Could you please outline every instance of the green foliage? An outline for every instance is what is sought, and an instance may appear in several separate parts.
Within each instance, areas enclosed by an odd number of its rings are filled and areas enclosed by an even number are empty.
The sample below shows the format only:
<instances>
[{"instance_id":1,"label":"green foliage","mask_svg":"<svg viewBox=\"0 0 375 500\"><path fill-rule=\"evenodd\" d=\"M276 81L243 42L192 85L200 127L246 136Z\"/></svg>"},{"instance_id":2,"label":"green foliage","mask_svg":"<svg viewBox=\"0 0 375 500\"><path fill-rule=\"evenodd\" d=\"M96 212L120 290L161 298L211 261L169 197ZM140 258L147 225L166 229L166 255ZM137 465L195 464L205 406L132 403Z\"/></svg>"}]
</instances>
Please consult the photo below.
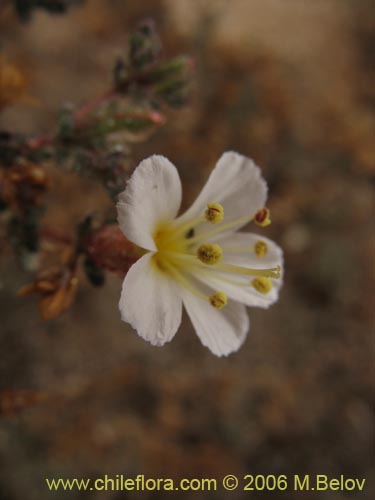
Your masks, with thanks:
<instances>
[{"instance_id":1,"label":"green foliage","mask_svg":"<svg viewBox=\"0 0 375 500\"><path fill-rule=\"evenodd\" d=\"M57 116L55 126L49 134L30 137L15 135L7 131L0 131L0 209L4 214L10 242L24 267L35 261L34 257L42 247L39 240L45 238L57 248L60 244L66 247L58 259L61 266L42 277L38 277L28 290L41 295L40 307L44 318L55 318L69 307L74 297L77 284L77 266L81 259L87 279L95 286L102 286L105 280L104 269L124 272L124 253L132 252L124 236L113 231L106 231L111 215L100 217L100 229L104 229L103 235L94 247L96 259L90 253L90 238L98 228L90 215L77 225L75 237L60 234L59 228L41 228L41 216L47 209L45 195L51 185L49 175L42 162L47 161L67 172L71 171L100 183L113 200L122 191L131 172L131 144L144 142L159 127L165 123L165 115L169 106L179 106L187 101L192 66L189 57L180 56L169 59L163 58L161 41L152 21L145 21L129 37L129 42L122 57L115 62L113 69L113 83L101 95L77 108L71 105L63 107ZM14 0L14 5L20 17L24 20L28 19L35 8L39 7L55 13L64 13L76 0ZM114 255L105 258L100 254L110 252ZM126 268L133 257L125 259Z\"/></svg>"},{"instance_id":2,"label":"green foliage","mask_svg":"<svg viewBox=\"0 0 375 500\"><path fill-rule=\"evenodd\" d=\"M184 56L180 56L167 60L162 59L162 45L152 22L148 21L140 24L139 28L130 36L128 53L125 57L118 59L114 67L114 85L117 91L123 94L129 94L135 97L151 100L160 105L164 103L172 107L176 107L186 103L189 95L189 84L193 66L191 58Z\"/></svg>"}]
</instances>

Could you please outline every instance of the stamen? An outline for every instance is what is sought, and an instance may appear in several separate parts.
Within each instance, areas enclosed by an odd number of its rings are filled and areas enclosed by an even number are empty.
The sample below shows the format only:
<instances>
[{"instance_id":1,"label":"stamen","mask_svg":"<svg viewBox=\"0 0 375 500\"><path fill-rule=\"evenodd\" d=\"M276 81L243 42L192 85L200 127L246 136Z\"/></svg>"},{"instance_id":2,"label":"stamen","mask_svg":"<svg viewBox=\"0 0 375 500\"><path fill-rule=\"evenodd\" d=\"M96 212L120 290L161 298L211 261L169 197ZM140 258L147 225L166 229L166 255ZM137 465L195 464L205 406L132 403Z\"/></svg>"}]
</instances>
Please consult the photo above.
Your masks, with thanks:
<instances>
[{"instance_id":1,"label":"stamen","mask_svg":"<svg viewBox=\"0 0 375 500\"><path fill-rule=\"evenodd\" d=\"M237 287L248 287L251 285L247 282L241 281L225 278L221 275L216 273L213 277L212 273L212 269L207 269L207 270L202 268L199 273L199 277L206 276L209 278L214 278L215 280L225 284L234 285Z\"/></svg>"},{"instance_id":2,"label":"stamen","mask_svg":"<svg viewBox=\"0 0 375 500\"><path fill-rule=\"evenodd\" d=\"M265 227L271 224L270 213L269 209L265 207L256 212L254 219L255 224L256 224L261 227Z\"/></svg>"},{"instance_id":3,"label":"stamen","mask_svg":"<svg viewBox=\"0 0 375 500\"><path fill-rule=\"evenodd\" d=\"M208 207L206 211L205 212L205 216L207 221L213 224L221 223L224 217L224 210L222 205L217 203L208 203L207 207Z\"/></svg>"},{"instance_id":4,"label":"stamen","mask_svg":"<svg viewBox=\"0 0 375 500\"><path fill-rule=\"evenodd\" d=\"M205 212L205 214L194 219L190 220L183 224L179 226L177 226L175 231L171 232L171 236L165 240L165 244L167 245L179 238L183 234L185 233L185 238L189 239L194 237L194 228L202 222L206 221L215 224L219 223L223 220L224 214L224 210L221 204L213 203L209 203Z\"/></svg>"},{"instance_id":5,"label":"stamen","mask_svg":"<svg viewBox=\"0 0 375 500\"><path fill-rule=\"evenodd\" d=\"M166 238L164 242L164 246L167 246L172 242L178 239L179 237L185 233L185 237L190 238L190 236L186 236L188 234L193 230L194 232L194 227L203 222L206 220L205 216L200 216L196 218L191 220L190 220L179 226L178 227L177 225L175 230L170 231L170 237Z\"/></svg>"},{"instance_id":6,"label":"stamen","mask_svg":"<svg viewBox=\"0 0 375 500\"><path fill-rule=\"evenodd\" d=\"M252 280L252 285L258 292L262 294L266 294L270 292L271 291L273 286L272 282L269 278L265 277L257 277Z\"/></svg>"},{"instance_id":7,"label":"stamen","mask_svg":"<svg viewBox=\"0 0 375 500\"><path fill-rule=\"evenodd\" d=\"M253 217L248 215L243 217L227 223L221 225L217 228L211 230L200 234L193 238L189 240L190 243L194 243L198 242L202 240L206 240L211 237L228 229L230 229L236 226L245 224L252 221Z\"/></svg>"},{"instance_id":8,"label":"stamen","mask_svg":"<svg viewBox=\"0 0 375 500\"><path fill-rule=\"evenodd\" d=\"M214 265L221 261L223 253L222 248L218 244L212 243L214 244L202 244L197 250L197 256L199 260L205 264Z\"/></svg>"},{"instance_id":9,"label":"stamen","mask_svg":"<svg viewBox=\"0 0 375 500\"><path fill-rule=\"evenodd\" d=\"M200 259L202 263L199 262L193 254L184 254L176 252L164 252L165 255L169 255L170 260L177 262L185 262L190 269L196 268L209 270L213 272L219 271L226 272L237 275L253 276L257 276L275 279L279 279L281 275L281 266L279 265L273 268L260 269L256 269L240 266L217 262L206 262ZM216 246L216 244L208 244L208 246ZM217 245L221 251L223 250ZM201 248L207 245L202 245Z\"/></svg>"},{"instance_id":10,"label":"stamen","mask_svg":"<svg viewBox=\"0 0 375 500\"><path fill-rule=\"evenodd\" d=\"M281 275L281 268L279 265L273 268L263 269L259 269L245 268L245 267L228 264L219 264L214 267L221 271L244 275L257 276L267 278L279 279Z\"/></svg>"},{"instance_id":11,"label":"stamen","mask_svg":"<svg viewBox=\"0 0 375 500\"><path fill-rule=\"evenodd\" d=\"M227 304L227 296L222 292L218 291L213 295L209 297L210 304L214 307L220 310Z\"/></svg>"},{"instance_id":12,"label":"stamen","mask_svg":"<svg viewBox=\"0 0 375 500\"><path fill-rule=\"evenodd\" d=\"M178 271L174 265L169 264L169 262L163 261L164 268L172 275L174 279L195 296L205 301L209 301L209 297L199 291L182 273Z\"/></svg>"},{"instance_id":13,"label":"stamen","mask_svg":"<svg viewBox=\"0 0 375 500\"><path fill-rule=\"evenodd\" d=\"M268 251L268 247L265 241L261 240L259 240L255 243L254 248L255 254L256 254L258 258L262 259L267 253Z\"/></svg>"}]
</instances>

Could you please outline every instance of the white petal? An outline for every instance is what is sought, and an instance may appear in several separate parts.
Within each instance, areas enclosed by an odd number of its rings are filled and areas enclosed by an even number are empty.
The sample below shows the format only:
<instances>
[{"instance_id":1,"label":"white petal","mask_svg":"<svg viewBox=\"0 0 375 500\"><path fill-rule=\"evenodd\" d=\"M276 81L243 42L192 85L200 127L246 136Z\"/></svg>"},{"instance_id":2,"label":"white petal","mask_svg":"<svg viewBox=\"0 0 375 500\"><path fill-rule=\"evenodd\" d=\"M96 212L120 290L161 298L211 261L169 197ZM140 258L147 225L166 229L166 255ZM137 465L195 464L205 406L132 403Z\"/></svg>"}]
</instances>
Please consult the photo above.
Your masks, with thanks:
<instances>
[{"instance_id":1,"label":"white petal","mask_svg":"<svg viewBox=\"0 0 375 500\"><path fill-rule=\"evenodd\" d=\"M248 215L251 216L255 214L257 210L265 206L267 194L267 187L265 182L261 176L261 171L251 159L234 152L226 152L221 157L217 163L203 189L193 204L178 220L184 222L202 215L207 207L207 203L219 203L223 205L224 211L224 224ZM237 229L242 226L238 225Z\"/></svg>"},{"instance_id":2,"label":"white petal","mask_svg":"<svg viewBox=\"0 0 375 500\"><path fill-rule=\"evenodd\" d=\"M239 265L243 265L256 268L274 267L283 263L283 253L281 248L274 242L265 236L257 234L244 232L237 232L226 238L218 240L224 252L223 261ZM259 241L264 241L267 246L267 253L263 258L259 258L256 254L254 249L255 245ZM236 250L236 247L242 247L242 249Z\"/></svg>"},{"instance_id":3,"label":"white petal","mask_svg":"<svg viewBox=\"0 0 375 500\"><path fill-rule=\"evenodd\" d=\"M177 285L153 265L150 260L153 254L149 253L140 258L130 269L124 280L119 304L122 320L131 324L140 336L154 345L160 346L171 340L175 334L181 322L182 308L182 298Z\"/></svg>"},{"instance_id":4,"label":"white petal","mask_svg":"<svg viewBox=\"0 0 375 500\"><path fill-rule=\"evenodd\" d=\"M224 253L223 258L223 262L255 269L268 268L276 267L279 264L283 269L283 257L281 248L276 245L272 240L255 234L247 233L234 233L220 243ZM259 293L251 284L252 277L233 274L217 272L211 272L209 275L197 273L195 277L204 283L216 290L224 292L227 296L248 306L267 308L278 300L279 292L282 285L282 274L280 279L272 279L273 287L269 293L265 294ZM253 250L255 243L259 240L263 240L268 245L268 254L261 259L258 258ZM245 249L233 251L236 246L243 247ZM238 282L240 285L229 283L226 280Z\"/></svg>"},{"instance_id":5,"label":"white petal","mask_svg":"<svg viewBox=\"0 0 375 500\"><path fill-rule=\"evenodd\" d=\"M210 276L196 276L201 282L207 285L216 291L224 292L229 298L247 306L267 308L278 300L278 287L275 283L276 280L272 280L274 285L274 286L270 292L266 294L259 293L251 284L251 277L246 278L240 277L226 273L214 273ZM225 280L235 281L237 284L229 283Z\"/></svg>"},{"instance_id":6,"label":"white petal","mask_svg":"<svg viewBox=\"0 0 375 500\"><path fill-rule=\"evenodd\" d=\"M223 309L219 310L215 308L203 300L196 297L188 291L183 290L183 302L189 316L198 336L203 344L211 350L216 356L225 356L239 349L245 340L250 324L245 306L229 300L227 304Z\"/></svg>"},{"instance_id":7,"label":"white petal","mask_svg":"<svg viewBox=\"0 0 375 500\"><path fill-rule=\"evenodd\" d=\"M153 237L154 232L158 223L169 221L174 219L180 207L182 194L181 183L176 167L165 157L155 155L142 161L135 170L127 184L126 188L119 196L119 201L117 205L119 225L122 231L129 240L141 247L151 250L156 249Z\"/></svg>"}]
</instances>

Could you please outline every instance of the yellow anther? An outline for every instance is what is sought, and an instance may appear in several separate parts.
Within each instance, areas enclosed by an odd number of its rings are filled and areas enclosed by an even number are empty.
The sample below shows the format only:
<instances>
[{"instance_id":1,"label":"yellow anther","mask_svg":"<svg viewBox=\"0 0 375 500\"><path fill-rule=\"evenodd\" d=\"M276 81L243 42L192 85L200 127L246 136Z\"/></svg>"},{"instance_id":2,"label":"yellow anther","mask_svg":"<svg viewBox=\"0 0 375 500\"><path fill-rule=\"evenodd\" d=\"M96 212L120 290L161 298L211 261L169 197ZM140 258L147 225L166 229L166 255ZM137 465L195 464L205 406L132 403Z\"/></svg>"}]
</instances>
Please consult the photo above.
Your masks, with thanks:
<instances>
[{"instance_id":1,"label":"yellow anther","mask_svg":"<svg viewBox=\"0 0 375 500\"><path fill-rule=\"evenodd\" d=\"M256 224L261 227L265 227L271 224L270 213L269 209L265 207L256 212L254 219L255 224Z\"/></svg>"},{"instance_id":2,"label":"yellow anther","mask_svg":"<svg viewBox=\"0 0 375 500\"><path fill-rule=\"evenodd\" d=\"M258 277L253 279L251 283L254 288L260 293L262 294L266 294L270 292L273 286L271 281L269 278L263 277Z\"/></svg>"},{"instance_id":3,"label":"yellow anther","mask_svg":"<svg viewBox=\"0 0 375 500\"><path fill-rule=\"evenodd\" d=\"M207 221L213 224L221 223L224 217L224 210L222 205L217 203L208 203L207 208L205 212L205 217Z\"/></svg>"},{"instance_id":4,"label":"yellow anther","mask_svg":"<svg viewBox=\"0 0 375 500\"><path fill-rule=\"evenodd\" d=\"M262 258L266 255L268 251L268 247L265 241L261 240L259 240L255 243L254 247L255 255L256 253L257 257L261 259Z\"/></svg>"},{"instance_id":5,"label":"yellow anther","mask_svg":"<svg viewBox=\"0 0 375 500\"><path fill-rule=\"evenodd\" d=\"M209 300L211 305L219 310L221 310L227 303L227 296L222 292L216 292L215 294L209 297Z\"/></svg>"},{"instance_id":6,"label":"yellow anther","mask_svg":"<svg viewBox=\"0 0 375 500\"><path fill-rule=\"evenodd\" d=\"M222 249L219 245L215 243L211 244L203 244L198 248L197 252L197 256L200 261L206 264L212 265L218 263L222 258L223 253Z\"/></svg>"}]
</instances>

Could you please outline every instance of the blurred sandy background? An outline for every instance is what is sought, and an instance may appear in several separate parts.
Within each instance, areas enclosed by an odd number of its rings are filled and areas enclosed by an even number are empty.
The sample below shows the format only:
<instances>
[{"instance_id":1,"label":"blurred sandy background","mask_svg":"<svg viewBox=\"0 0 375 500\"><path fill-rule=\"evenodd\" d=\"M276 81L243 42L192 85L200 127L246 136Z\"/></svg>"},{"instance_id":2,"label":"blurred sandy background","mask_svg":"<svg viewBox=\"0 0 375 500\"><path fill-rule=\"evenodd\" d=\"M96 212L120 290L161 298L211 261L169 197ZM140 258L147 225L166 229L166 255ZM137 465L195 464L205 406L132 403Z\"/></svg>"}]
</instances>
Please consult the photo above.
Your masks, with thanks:
<instances>
[{"instance_id":1,"label":"blurred sandy background","mask_svg":"<svg viewBox=\"0 0 375 500\"><path fill-rule=\"evenodd\" d=\"M168 114L168 122L149 142L133 147L133 164L152 153L163 153L177 165L185 182L186 205L194 198L220 154L230 148L252 157L261 165L269 186L273 223L266 234L284 246L287 278L279 302L268 311L250 309L251 333L241 352L220 360L201 346L187 318L172 343L159 350L147 344L121 322L117 308L122 280L111 276L102 290L83 285L71 311L52 323L42 323L32 300L18 300L15 292L29 279L6 248L1 258L0 299L0 389L30 389L49 393L46 402L13 417L0 419L0 500L79 498L106 499L165 498L165 493L98 492L90 494L47 492L44 477L92 477L121 474L131 477L141 473L151 477L221 477L227 474L321 474L367 478L367 490L350 498L371 498L370 468L373 457L373 365L374 303L371 297L374 274L373 199L371 180L374 170L373 76L370 60L374 44L374 6L371 1L329 0L308 1L298 0L167 0L162 1L90 0L59 17L37 10L30 23L22 24L9 13L0 23L0 47L8 56L26 68L31 81L30 93L38 99L39 105L17 105L1 114L0 127L27 133L47 132L63 102L82 103L106 89L110 82L110 72L114 59L123 50L130 30L144 17L155 18L168 55L188 53L197 61L191 105ZM98 210L105 205L105 196L93 183L62 176L50 199L50 220L68 229L85 210ZM273 499L339 499L351 497L341 492L297 493L291 491L274 493ZM179 493L180 499L246 498L245 492ZM267 498L273 494L258 492L252 498Z\"/></svg>"}]
</instances>

